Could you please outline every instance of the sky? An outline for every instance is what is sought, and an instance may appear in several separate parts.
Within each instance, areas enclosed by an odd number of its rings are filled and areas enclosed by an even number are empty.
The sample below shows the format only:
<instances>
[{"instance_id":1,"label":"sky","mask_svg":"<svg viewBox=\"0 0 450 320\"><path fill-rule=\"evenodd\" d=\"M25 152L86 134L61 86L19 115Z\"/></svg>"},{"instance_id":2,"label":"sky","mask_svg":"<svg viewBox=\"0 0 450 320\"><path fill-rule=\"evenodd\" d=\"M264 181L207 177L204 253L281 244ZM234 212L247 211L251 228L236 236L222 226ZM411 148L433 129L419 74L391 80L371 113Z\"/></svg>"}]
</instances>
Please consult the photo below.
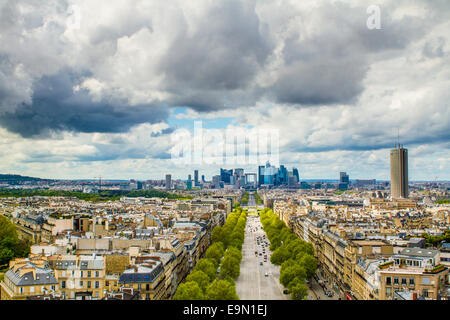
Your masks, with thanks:
<instances>
[{"instance_id":1,"label":"sky","mask_svg":"<svg viewBox=\"0 0 450 320\"><path fill-rule=\"evenodd\" d=\"M180 130L193 131L195 121L201 121L204 132L204 150L216 150L220 144L211 138L226 131L243 132L276 130L279 161L290 169L297 167L303 179L338 179L340 171L346 171L352 179L389 179L389 151L398 140L409 150L409 180L450 180L450 3L446 0L377 0L378 17L366 1L228 0L165 1L151 0L3 0L0 4L0 172L58 179L164 179L166 173L183 180L196 169L208 179L219 172L220 167L242 167L248 172L257 172L257 165L252 163L174 163L172 158ZM369 27L368 21L379 21L379 28Z\"/></svg>"}]
</instances>

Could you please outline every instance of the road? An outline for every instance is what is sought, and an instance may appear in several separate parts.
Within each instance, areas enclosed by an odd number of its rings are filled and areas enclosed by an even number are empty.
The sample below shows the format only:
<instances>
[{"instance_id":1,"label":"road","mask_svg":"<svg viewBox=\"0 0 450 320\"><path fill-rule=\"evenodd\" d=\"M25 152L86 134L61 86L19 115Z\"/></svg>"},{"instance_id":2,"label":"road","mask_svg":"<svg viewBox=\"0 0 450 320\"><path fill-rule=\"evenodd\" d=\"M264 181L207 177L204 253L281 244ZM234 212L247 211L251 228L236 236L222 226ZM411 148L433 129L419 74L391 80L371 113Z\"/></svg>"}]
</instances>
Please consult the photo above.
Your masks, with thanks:
<instances>
[{"instance_id":1,"label":"road","mask_svg":"<svg viewBox=\"0 0 450 320\"><path fill-rule=\"evenodd\" d=\"M271 264L270 259L271 252L268 245L264 248L267 255L267 262L264 262L264 256L261 245L257 245L256 240L258 236L265 240L261 242L270 241L266 238L263 238L265 234L258 216L253 216L249 214L245 231L245 238L242 250L243 256L240 267L240 275L236 281L236 290L238 295L241 300L289 300L291 296L283 294L284 287L279 282L279 267ZM255 256L255 250L263 254L260 256ZM249 204L252 197L250 195L249 200ZM263 265L260 265L261 261Z\"/></svg>"}]
</instances>

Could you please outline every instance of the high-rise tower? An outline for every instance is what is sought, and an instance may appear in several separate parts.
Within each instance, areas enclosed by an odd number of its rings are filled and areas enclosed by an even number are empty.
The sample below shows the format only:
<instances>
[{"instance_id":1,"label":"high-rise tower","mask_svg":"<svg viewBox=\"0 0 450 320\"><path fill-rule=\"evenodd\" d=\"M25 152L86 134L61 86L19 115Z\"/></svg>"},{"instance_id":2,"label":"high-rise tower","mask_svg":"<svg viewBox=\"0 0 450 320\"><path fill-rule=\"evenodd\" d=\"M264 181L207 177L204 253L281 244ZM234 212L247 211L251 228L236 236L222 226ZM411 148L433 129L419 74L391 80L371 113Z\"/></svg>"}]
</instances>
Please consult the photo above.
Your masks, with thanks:
<instances>
[{"instance_id":1,"label":"high-rise tower","mask_svg":"<svg viewBox=\"0 0 450 320\"><path fill-rule=\"evenodd\" d=\"M390 154L390 164L391 186L391 194L392 198L408 198L408 156L407 149L402 147L404 146L399 144L395 146L395 149L391 149Z\"/></svg>"}]
</instances>

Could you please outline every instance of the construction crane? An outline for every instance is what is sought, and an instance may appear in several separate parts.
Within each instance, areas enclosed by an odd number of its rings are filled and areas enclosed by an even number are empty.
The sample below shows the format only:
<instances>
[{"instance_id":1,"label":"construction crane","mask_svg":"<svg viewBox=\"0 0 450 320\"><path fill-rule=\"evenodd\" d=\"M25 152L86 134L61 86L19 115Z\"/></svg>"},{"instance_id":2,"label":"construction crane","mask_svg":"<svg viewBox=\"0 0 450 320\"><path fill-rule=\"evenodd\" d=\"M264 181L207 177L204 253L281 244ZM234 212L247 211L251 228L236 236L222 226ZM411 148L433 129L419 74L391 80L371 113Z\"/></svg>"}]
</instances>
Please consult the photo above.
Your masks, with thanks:
<instances>
[{"instance_id":1,"label":"construction crane","mask_svg":"<svg viewBox=\"0 0 450 320\"><path fill-rule=\"evenodd\" d=\"M102 183L102 177L94 177L94 179L99 179L99 193L101 191Z\"/></svg>"}]
</instances>

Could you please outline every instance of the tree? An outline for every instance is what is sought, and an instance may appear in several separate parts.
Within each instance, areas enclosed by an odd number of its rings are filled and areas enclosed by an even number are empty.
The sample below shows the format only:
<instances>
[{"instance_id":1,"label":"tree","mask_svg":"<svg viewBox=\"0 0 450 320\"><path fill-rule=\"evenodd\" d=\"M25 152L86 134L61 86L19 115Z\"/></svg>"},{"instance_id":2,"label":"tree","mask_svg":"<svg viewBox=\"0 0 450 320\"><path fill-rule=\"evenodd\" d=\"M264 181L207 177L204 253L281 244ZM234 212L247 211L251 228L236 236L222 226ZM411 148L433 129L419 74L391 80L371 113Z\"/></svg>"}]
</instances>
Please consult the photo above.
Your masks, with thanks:
<instances>
[{"instance_id":1,"label":"tree","mask_svg":"<svg viewBox=\"0 0 450 320\"><path fill-rule=\"evenodd\" d=\"M208 300L237 300L239 299L236 293L235 288L229 281L223 280L216 280L207 288L206 292L206 296Z\"/></svg>"},{"instance_id":2,"label":"tree","mask_svg":"<svg viewBox=\"0 0 450 320\"><path fill-rule=\"evenodd\" d=\"M240 274L240 261L235 258L230 256L226 256L222 261L220 268L220 277L223 278L229 276L234 279L236 279Z\"/></svg>"},{"instance_id":3,"label":"tree","mask_svg":"<svg viewBox=\"0 0 450 320\"><path fill-rule=\"evenodd\" d=\"M221 259L224 254L224 246L222 242L214 242L207 250L205 254L206 259L207 258L215 261L217 267L220 263Z\"/></svg>"},{"instance_id":4,"label":"tree","mask_svg":"<svg viewBox=\"0 0 450 320\"><path fill-rule=\"evenodd\" d=\"M242 259L242 254L240 250L233 246L230 246L225 253L224 257L231 256L229 257L234 257L236 259L240 262Z\"/></svg>"},{"instance_id":5,"label":"tree","mask_svg":"<svg viewBox=\"0 0 450 320\"><path fill-rule=\"evenodd\" d=\"M176 300L205 300L205 296L202 290L197 282L192 281L180 284L175 294L173 299Z\"/></svg>"},{"instance_id":6,"label":"tree","mask_svg":"<svg viewBox=\"0 0 450 320\"><path fill-rule=\"evenodd\" d=\"M301 258L300 263L305 269L307 278L311 278L315 273L317 269L317 262L316 258L310 255L310 254L306 254Z\"/></svg>"},{"instance_id":7,"label":"tree","mask_svg":"<svg viewBox=\"0 0 450 320\"><path fill-rule=\"evenodd\" d=\"M276 265L280 265L285 261L289 259L292 255L285 246L280 246L274 251L270 259L272 263Z\"/></svg>"},{"instance_id":8,"label":"tree","mask_svg":"<svg viewBox=\"0 0 450 320\"><path fill-rule=\"evenodd\" d=\"M293 300L304 300L308 293L308 289L307 287L301 279L296 278L289 284L291 296Z\"/></svg>"},{"instance_id":9,"label":"tree","mask_svg":"<svg viewBox=\"0 0 450 320\"><path fill-rule=\"evenodd\" d=\"M196 282L202 290L204 292L205 292L207 287L210 283L211 282L209 277L207 274L200 270L196 271L195 271L188 275L186 279L186 282Z\"/></svg>"},{"instance_id":10,"label":"tree","mask_svg":"<svg viewBox=\"0 0 450 320\"><path fill-rule=\"evenodd\" d=\"M30 250L30 246L28 241L20 240L17 235L16 229L13 223L9 221L6 217L0 215L0 266L8 265L9 261L17 257L25 257L29 255Z\"/></svg>"},{"instance_id":11,"label":"tree","mask_svg":"<svg viewBox=\"0 0 450 320\"><path fill-rule=\"evenodd\" d=\"M203 271L209 277L210 281L212 281L216 278L217 269L213 260L205 258L201 258L197 263L193 271Z\"/></svg>"},{"instance_id":12,"label":"tree","mask_svg":"<svg viewBox=\"0 0 450 320\"><path fill-rule=\"evenodd\" d=\"M305 279L306 275L306 273L305 269L301 266L296 264L296 265L289 266L281 269L280 272L280 282L284 287L288 287L291 282L296 278L303 279Z\"/></svg>"},{"instance_id":13,"label":"tree","mask_svg":"<svg viewBox=\"0 0 450 320\"><path fill-rule=\"evenodd\" d=\"M224 238L224 234L221 226L218 226L214 228L211 234L212 243L213 242L221 242L223 243Z\"/></svg>"}]
</instances>

